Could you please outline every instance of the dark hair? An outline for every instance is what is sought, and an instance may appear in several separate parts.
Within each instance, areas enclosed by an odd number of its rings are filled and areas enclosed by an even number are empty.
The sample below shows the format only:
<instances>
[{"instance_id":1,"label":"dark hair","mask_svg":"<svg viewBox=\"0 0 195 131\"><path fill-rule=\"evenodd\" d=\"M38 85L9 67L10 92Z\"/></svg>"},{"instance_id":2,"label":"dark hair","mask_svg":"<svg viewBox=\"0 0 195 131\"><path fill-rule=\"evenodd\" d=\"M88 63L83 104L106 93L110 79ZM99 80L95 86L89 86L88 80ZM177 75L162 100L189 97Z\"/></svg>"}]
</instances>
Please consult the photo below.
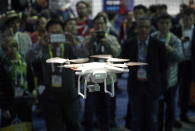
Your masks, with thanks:
<instances>
[{"instance_id":1,"label":"dark hair","mask_svg":"<svg viewBox=\"0 0 195 131\"><path fill-rule=\"evenodd\" d=\"M19 18L15 17L13 18L11 18L5 21L5 25L7 26L12 22L16 20L21 20Z\"/></svg>"},{"instance_id":2,"label":"dark hair","mask_svg":"<svg viewBox=\"0 0 195 131\"><path fill-rule=\"evenodd\" d=\"M153 13L156 13L157 7L158 9L157 5L152 5L149 7L149 11Z\"/></svg>"},{"instance_id":3,"label":"dark hair","mask_svg":"<svg viewBox=\"0 0 195 131\"><path fill-rule=\"evenodd\" d=\"M112 20L116 15L117 17L117 12L115 11L108 11L107 13L109 21L110 20Z\"/></svg>"},{"instance_id":4,"label":"dark hair","mask_svg":"<svg viewBox=\"0 0 195 131\"><path fill-rule=\"evenodd\" d=\"M167 5L165 4L161 4L160 7L162 9L167 9Z\"/></svg>"},{"instance_id":5,"label":"dark hair","mask_svg":"<svg viewBox=\"0 0 195 131\"><path fill-rule=\"evenodd\" d=\"M136 10L143 9L145 13L146 12L148 11L147 7L141 4L138 4L140 5L136 5L134 8L134 12Z\"/></svg>"},{"instance_id":6,"label":"dark hair","mask_svg":"<svg viewBox=\"0 0 195 131\"><path fill-rule=\"evenodd\" d=\"M49 27L53 25L56 25L57 24L61 26L63 30L63 25L61 21L53 19L52 19L47 23L46 28L48 32Z\"/></svg>"},{"instance_id":7,"label":"dark hair","mask_svg":"<svg viewBox=\"0 0 195 131\"><path fill-rule=\"evenodd\" d=\"M161 21L159 20L170 19L172 22L172 17L168 14L164 13L165 14L161 14L158 18L157 16L157 22Z\"/></svg>"},{"instance_id":8,"label":"dark hair","mask_svg":"<svg viewBox=\"0 0 195 131\"><path fill-rule=\"evenodd\" d=\"M140 16L142 17L139 17L136 23L136 27L140 21L150 21L151 24L151 19L149 17L145 16Z\"/></svg>"},{"instance_id":9,"label":"dark hair","mask_svg":"<svg viewBox=\"0 0 195 131\"><path fill-rule=\"evenodd\" d=\"M180 8L181 6L184 10L189 7L184 3L182 3L181 5L180 3Z\"/></svg>"},{"instance_id":10,"label":"dark hair","mask_svg":"<svg viewBox=\"0 0 195 131\"><path fill-rule=\"evenodd\" d=\"M191 8L186 8L183 13L183 15L187 15L188 16L194 14L194 10Z\"/></svg>"},{"instance_id":11,"label":"dark hair","mask_svg":"<svg viewBox=\"0 0 195 131\"><path fill-rule=\"evenodd\" d=\"M83 1L80 1L76 3L76 8L78 8L79 4L85 4L88 9L89 5L87 2Z\"/></svg>"},{"instance_id":12,"label":"dark hair","mask_svg":"<svg viewBox=\"0 0 195 131\"><path fill-rule=\"evenodd\" d=\"M105 23L107 23L107 19L108 19L106 16L101 13L98 13L94 19L93 18L93 22L94 24L96 20L102 17L103 18Z\"/></svg>"}]
</instances>

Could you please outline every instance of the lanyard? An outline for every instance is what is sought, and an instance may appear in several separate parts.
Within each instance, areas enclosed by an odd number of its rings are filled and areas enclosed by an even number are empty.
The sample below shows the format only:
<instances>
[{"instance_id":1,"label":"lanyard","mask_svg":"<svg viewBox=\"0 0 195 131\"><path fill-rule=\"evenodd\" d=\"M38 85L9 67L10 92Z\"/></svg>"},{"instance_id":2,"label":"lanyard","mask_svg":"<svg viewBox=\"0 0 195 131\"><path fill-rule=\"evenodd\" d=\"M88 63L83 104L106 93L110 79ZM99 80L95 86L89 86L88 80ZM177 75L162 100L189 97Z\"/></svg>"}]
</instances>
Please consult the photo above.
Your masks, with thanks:
<instances>
[{"instance_id":1,"label":"lanyard","mask_svg":"<svg viewBox=\"0 0 195 131\"><path fill-rule=\"evenodd\" d=\"M23 87L24 86L25 89L27 89L27 84L24 79L26 75L27 71L27 69L25 63L22 62L21 56L18 52L17 55L17 59L19 64L19 68L13 60L11 60L11 62L13 66L12 73L12 77L16 78L15 79L15 85L18 85L18 71L20 74L20 80L19 85L20 83Z\"/></svg>"},{"instance_id":2,"label":"lanyard","mask_svg":"<svg viewBox=\"0 0 195 131\"><path fill-rule=\"evenodd\" d=\"M124 38L126 41L127 37L127 29L126 31L127 27L127 23L125 21L123 24L123 28Z\"/></svg>"},{"instance_id":3,"label":"lanyard","mask_svg":"<svg viewBox=\"0 0 195 131\"><path fill-rule=\"evenodd\" d=\"M38 40L42 39L41 38L38 32L35 32L36 37L37 35Z\"/></svg>"},{"instance_id":4,"label":"lanyard","mask_svg":"<svg viewBox=\"0 0 195 131\"><path fill-rule=\"evenodd\" d=\"M53 58L53 54L50 43L48 47L49 48L49 52L50 58ZM62 43L61 45L62 49L61 47L62 50L61 57L64 58L64 43Z\"/></svg>"},{"instance_id":5,"label":"lanyard","mask_svg":"<svg viewBox=\"0 0 195 131\"><path fill-rule=\"evenodd\" d=\"M86 24L82 25L78 25L77 27L79 31L80 29L82 31L81 34L83 36L87 33L88 29L88 25ZM82 29L83 27L83 31Z\"/></svg>"},{"instance_id":6,"label":"lanyard","mask_svg":"<svg viewBox=\"0 0 195 131\"><path fill-rule=\"evenodd\" d=\"M18 52L17 54L17 59L19 63L19 66L22 67L22 63L21 56ZM15 64L14 61L11 60L11 63L14 65Z\"/></svg>"},{"instance_id":7,"label":"lanyard","mask_svg":"<svg viewBox=\"0 0 195 131\"><path fill-rule=\"evenodd\" d=\"M184 26L182 26L182 37L184 37Z\"/></svg>"},{"instance_id":8,"label":"lanyard","mask_svg":"<svg viewBox=\"0 0 195 131\"><path fill-rule=\"evenodd\" d=\"M169 31L168 36L166 39L166 41L165 45L169 45L169 44L171 37L171 33ZM160 34L159 35L158 33L157 38L160 39Z\"/></svg>"},{"instance_id":9,"label":"lanyard","mask_svg":"<svg viewBox=\"0 0 195 131\"><path fill-rule=\"evenodd\" d=\"M49 48L49 52L50 58L53 58L53 54L50 43L48 47ZM61 45L62 54L61 52L61 57L64 58L64 47L65 49L64 44L63 42ZM55 68L53 63L52 66L52 72L55 72ZM59 71L62 72L62 68L61 67Z\"/></svg>"},{"instance_id":10,"label":"lanyard","mask_svg":"<svg viewBox=\"0 0 195 131\"><path fill-rule=\"evenodd\" d=\"M109 26L106 30L105 35L106 38L110 33L110 29Z\"/></svg>"}]
</instances>

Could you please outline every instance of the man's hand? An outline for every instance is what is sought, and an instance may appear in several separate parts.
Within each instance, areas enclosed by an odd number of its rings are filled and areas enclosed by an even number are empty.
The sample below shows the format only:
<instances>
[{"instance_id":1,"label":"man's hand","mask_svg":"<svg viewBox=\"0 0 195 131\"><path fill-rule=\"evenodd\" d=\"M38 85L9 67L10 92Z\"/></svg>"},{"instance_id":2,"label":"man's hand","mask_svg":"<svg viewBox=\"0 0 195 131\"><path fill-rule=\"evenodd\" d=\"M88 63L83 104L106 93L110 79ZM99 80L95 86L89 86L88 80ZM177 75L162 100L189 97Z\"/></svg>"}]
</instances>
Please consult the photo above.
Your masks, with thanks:
<instances>
[{"instance_id":1,"label":"man's hand","mask_svg":"<svg viewBox=\"0 0 195 131\"><path fill-rule=\"evenodd\" d=\"M190 41L189 37L181 37L182 44L183 43Z\"/></svg>"}]
</instances>

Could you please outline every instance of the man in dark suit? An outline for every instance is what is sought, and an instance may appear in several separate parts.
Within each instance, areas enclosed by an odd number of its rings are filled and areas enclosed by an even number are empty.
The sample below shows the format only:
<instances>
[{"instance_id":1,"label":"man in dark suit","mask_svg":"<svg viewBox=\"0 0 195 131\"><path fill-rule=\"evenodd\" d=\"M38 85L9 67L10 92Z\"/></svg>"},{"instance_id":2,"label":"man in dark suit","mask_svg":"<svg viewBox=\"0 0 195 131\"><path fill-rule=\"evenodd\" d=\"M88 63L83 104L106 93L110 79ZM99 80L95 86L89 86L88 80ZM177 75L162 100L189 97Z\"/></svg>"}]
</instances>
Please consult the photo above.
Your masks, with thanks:
<instances>
[{"instance_id":1,"label":"man in dark suit","mask_svg":"<svg viewBox=\"0 0 195 131\"><path fill-rule=\"evenodd\" d=\"M136 27L137 32L137 36L127 40L124 45L122 52L124 57L129 59L132 61L136 61L145 62L149 64L146 66L130 67L128 82L128 92L130 96L131 102L130 100L131 108L132 121L131 123L132 131L157 131L157 117L159 97L162 95L164 89L167 85L166 78L167 62L167 58L165 45L155 38L150 37L151 27L151 23L148 17L142 17L138 19Z\"/></svg>"}]
</instances>

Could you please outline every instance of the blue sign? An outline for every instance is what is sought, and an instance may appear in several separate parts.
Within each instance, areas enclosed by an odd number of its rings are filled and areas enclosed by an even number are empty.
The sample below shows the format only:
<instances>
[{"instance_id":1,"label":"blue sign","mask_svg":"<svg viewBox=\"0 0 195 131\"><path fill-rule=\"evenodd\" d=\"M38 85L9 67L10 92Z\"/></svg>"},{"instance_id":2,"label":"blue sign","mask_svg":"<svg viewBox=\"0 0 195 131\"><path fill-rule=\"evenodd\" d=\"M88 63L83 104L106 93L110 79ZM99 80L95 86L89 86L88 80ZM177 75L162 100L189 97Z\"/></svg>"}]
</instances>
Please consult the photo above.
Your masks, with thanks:
<instances>
[{"instance_id":1,"label":"blue sign","mask_svg":"<svg viewBox=\"0 0 195 131\"><path fill-rule=\"evenodd\" d=\"M104 11L119 11L120 9L120 3L121 5L120 0L104 0Z\"/></svg>"}]
</instances>

